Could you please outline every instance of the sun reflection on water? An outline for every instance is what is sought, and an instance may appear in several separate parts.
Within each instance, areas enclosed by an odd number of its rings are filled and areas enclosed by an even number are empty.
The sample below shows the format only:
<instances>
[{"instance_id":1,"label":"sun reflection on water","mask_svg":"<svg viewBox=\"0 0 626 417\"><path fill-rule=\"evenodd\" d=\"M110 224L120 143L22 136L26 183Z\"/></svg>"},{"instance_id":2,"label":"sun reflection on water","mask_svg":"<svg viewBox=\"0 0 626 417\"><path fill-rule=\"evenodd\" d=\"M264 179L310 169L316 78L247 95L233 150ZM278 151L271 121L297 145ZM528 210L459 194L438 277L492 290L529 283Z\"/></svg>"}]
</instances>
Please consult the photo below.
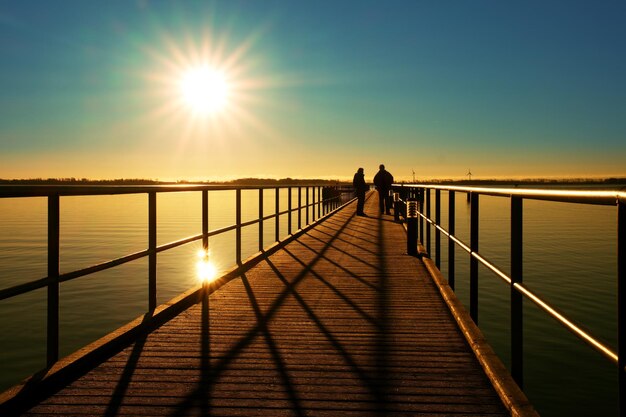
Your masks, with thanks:
<instances>
[{"instance_id":1,"label":"sun reflection on water","mask_svg":"<svg viewBox=\"0 0 626 417\"><path fill-rule=\"evenodd\" d=\"M217 274L217 270L215 266L209 259L209 250L201 250L197 252L199 260L196 264L198 279L203 283L209 283L216 279Z\"/></svg>"}]
</instances>

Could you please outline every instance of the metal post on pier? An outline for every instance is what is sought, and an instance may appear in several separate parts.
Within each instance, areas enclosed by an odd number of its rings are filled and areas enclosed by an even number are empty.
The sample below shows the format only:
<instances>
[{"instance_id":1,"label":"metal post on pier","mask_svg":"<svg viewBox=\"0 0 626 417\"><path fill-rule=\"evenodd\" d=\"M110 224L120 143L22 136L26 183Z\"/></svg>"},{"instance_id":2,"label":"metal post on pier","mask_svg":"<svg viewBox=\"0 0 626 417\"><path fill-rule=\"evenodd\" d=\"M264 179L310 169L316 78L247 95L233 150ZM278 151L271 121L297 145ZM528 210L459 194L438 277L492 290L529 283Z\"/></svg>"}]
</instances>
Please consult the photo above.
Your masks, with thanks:
<instances>
[{"instance_id":1,"label":"metal post on pier","mask_svg":"<svg viewBox=\"0 0 626 417\"><path fill-rule=\"evenodd\" d=\"M242 242L241 231L242 227L241 226L241 189L237 188L236 191L236 251L236 264L240 265L242 260L241 253Z\"/></svg>"},{"instance_id":2,"label":"metal post on pier","mask_svg":"<svg viewBox=\"0 0 626 417\"><path fill-rule=\"evenodd\" d=\"M262 251L264 247L264 238L263 240L264 232L264 225L263 220L264 216L263 199L263 188L259 188L259 240L258 244L259 243L258 247L259 251Z\"/></svg>"},{"instance_id":3,"label":"metal post on pier","mask_svg":"<svg viewBox=\"0 0 626 417\"><path fill-rule=\"evenodd\" d=\"M316 187L311 187L311 199L312 197L311 209L312 221L315 222L316 218L316 204L315 193Z\"/></svg>"},{"instance_id":4,"label":"metal post on pier","mask_svg":"<svg viewBox=\"0 0 626 417\"><path fill-rule=\"evenodd\" d=\"M305 225L308 225L309 223L309 188L307 185L305 188L305 203L306 207L305 216Z\"/></svg>"},{"instance_id":5,"label":"metal post on pier","mask_svg":"<svg viewBox=\"0 0 626 417\"><path fill-rule=\"evenodd\" d=\"M417 200L412 199L407 202L407 254L411 256L418 256L417 243L417 229L418 221L417 219L418 215Z\"/></svg>"},{"instance_id":6,"label":"metal post on pier","mask_svg":"<svg viewBox=\"0 0 626 417\"><path fill-rule=\"evenodd\" d=\"M59 266L60 246L59 238L60 234L60 199L59 194L48 195L48 264L47 269L49 281L47 288L47 367L50 368L59 359L59 278L60 270Z\"/></svg>"},{"instance_id":7,"label":"metal post on pier","mask_svg":"<svg viewBox=\"0 0 626 417\"><path fill-rule=\"evenodd\" d=\"M275 189L275 241L278 242L280 237L279 232L280 229L279 222L280 193L279 195L280 189L281 188L277 187Z\"/></svg>"},{"instance_id":8,"label":"metal post on pier","mask_svg":"<svg viewBox=\"0 0 626 417\"><path fill-rule=\"evenodd\" d=\"M449 238L448 241L448 284L454 292L455 286L455 242ZM454 236L455 232L455 192L449 189L448 196L449 200L448 205L448 231L451 236Z\"/></svg>"},{"instance_id":9,"label":"metal post on pier","mask_svg":"<svg viewBox=\"0 0 626 417\"><path fill-rule=\"evenodd\" d=\"M430 190L431 189L427 188L424 190L426 199L426 215L427 219L431 220L431 203L430 205L431 195ZM432 254L431 251L431 228L429 222L426 226L426 250L430 258Z\"/></svg>"},{"instance_id":10,"label":"metal post on pier","mask_svg":"<svg viewBox=\"0 0 626 417\"><path fill-rule=\"evenodd\" d=\"M209 258L208 245L209 242L208 235L209 226L208 221L208 190L202 190L202 234L203 260L208 262ZM208 300L208 280L203 278L202 282L203 294L202 292L203 301Z\"/></svg>"},{"instance_id":11,"label":"metal post on pier","mask_svg":"<svg viewBox=\"0 0 626 417\"><path fill-rule=\"evenodd\" d=\"M618 209L617 232L617 242L618 296L617 295L618 303L618 370L619 392L619 410L620 416L626 416L626 199L619 197L617 203Z\"/></svg>"},{"instance_id":12,"label":"metal post on pier","mask_svg":"<svg viewBox=\"0 0 626 417\"><path fill-rule=\"evenodd\" d=\"M471 192L470 197L470 247L471 251L470 256L470 316L475 323L478 324L478 260L472 255L478 252L479 218L479 194L475 192Z\"/></svg>"},{"instance_id":13,"label":"metal post on pier","mask_svg":"<svg viewBox=\"0 0 626 417\"><path fill-rule=\"evenodd\" d=\"M288 222L287 232L290 236L292 233L292 187L287 187L288 197L288 203L287 224Z\"/></svg>"},{"instance_id":14,"label":"metal post on pier","mask_svg":"<svg viewBox=\"0 0 626 417\"><path fill-rule=\"evenodd\" d=\"M515 196L511 196L511 280L510 297L511 343L511 374L514 379L521 388L523 387L523 296L515 289L514 284L523 282L523 201L521 197Z\"/></svg>"},{"instance_id":15,"label":"metal post on pier","mask_svg":"<svg viewBox=\"0 0 626 417\"><path fill-rule=\"evenodd\" d=\"M440 269L441 263L441 232L437 227L435 230L435 264L438 270ZM435 193L435 224L440 227L441 219L441 190L436 188Z\"/></svg>"},{"instance_id":16,"label":"metal post on pier","mask_svg":"<svg viewBox=\"0 0 626 417\"><path fill-rule=\"evenodd\" d=\"M318 214L318 218L321 218L322 216L322 187L320 186L317 187L318 195L318 201L317 206Z\"/></svg>"},{"instance_id":17,"label":"metal post on pier","mask_svg":"<svg viewBox=\"0 0 626 417\"><path fill-rule=\"evenodd\" d=\"M418 198L419 202L419 208L421 213L424 213L424 201L425 189L423 188L419 188L421 189L417 189ZM420 215L419 222L419 240L423 245L425 240L424 235L424 218Z\"/></svg>"},{"instance_id":18,"label":"metal post on pier","mask_svg":"<svg viewBox=\"0 0 626 417\"><path fill-rule=\"evenodd\" d=\"M400 219L400 202L399 193L395 192L393 193L394 211L394 221L399 223Z\"/></svg>"},{"instance_id":19,"label":"metal post on pier","mask_svg":"<svg viewBox=\"0 0 626 417\"><path fill-rule=\"evenodd\" d=\"M302 187L300 186L298 186L298 214L297 218L298 230L300 230L302 228L301 223L301 216L302 207L301 196L301 191Z\"/></svg>"},{"instance_id":20,"label":"metal post on pier","mask_svg":"<svg viewBox=\"0 0 626 417\"><path fill-rule=\"evenodd\" d=\"M157 245L157 197L156 192L148 192L149 207L148 232L149 236L148 240L149 260L149 281L148 286L149 290L148 299L148 307L149 311L155 311L157 304L157 287L156 283L157 265L157 253L156 249Z\"/></svg>"},{"instance_id":21,"label":"metal post on pier","mask_svg":"<svg viewBox=\"0 0 626 417\"><path fill-rule=\"evenodd\" d=\"M202 242L203 250L206 256L208 252L208 232L209 228L208 219L208 190L202 190Z\"/></svg>"}]
</instances>

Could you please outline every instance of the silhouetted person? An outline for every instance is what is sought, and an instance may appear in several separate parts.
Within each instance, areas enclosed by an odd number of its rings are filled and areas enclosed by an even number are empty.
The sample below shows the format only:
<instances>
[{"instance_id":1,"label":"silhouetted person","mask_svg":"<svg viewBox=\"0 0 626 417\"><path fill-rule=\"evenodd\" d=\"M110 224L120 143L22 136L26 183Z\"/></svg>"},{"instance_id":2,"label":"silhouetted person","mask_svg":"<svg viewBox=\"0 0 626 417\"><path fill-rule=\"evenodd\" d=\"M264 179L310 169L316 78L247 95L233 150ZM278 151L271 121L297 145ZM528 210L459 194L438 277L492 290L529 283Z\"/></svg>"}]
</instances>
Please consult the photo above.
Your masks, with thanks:
<instances>
[{"instance_id":1,"label":"silhouetted person","mask_svg":"<svg viewBox=\"0 0 626 417\"><path fill-rule=\"evenodd\" d=\"M357 198L357 209L356 214L360 216L366 216L363 210L365 198L365 194L368 188L364 178L364 172L363 168L358 168L358 169L354 176L353 181L353 185Z\"/></svg>"},{"instance_id":2,"label":"silhouetted person","mask_svg":"<svg viewBox=\"0 0 626 417\"><path fill-rule=\"evenodd\" d=\"M389 192L393 183L393 176L389 172L385 170L385 166L381 164L378 172L375 176L373 180L376 187L378 191L379 197L379 203L380 213L383 214L383 213L390 214L391 204L392 204L391 199Z\"/></svg>"}]
</instances>

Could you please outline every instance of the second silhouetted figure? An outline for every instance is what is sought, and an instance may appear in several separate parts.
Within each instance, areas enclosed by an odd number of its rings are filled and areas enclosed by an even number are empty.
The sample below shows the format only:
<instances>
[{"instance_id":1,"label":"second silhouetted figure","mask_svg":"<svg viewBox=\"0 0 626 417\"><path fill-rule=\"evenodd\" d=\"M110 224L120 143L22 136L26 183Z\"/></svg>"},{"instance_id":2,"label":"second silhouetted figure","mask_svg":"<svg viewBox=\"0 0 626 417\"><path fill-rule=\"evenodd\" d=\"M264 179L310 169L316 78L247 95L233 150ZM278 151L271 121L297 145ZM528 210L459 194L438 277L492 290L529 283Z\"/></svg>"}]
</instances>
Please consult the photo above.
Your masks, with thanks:
<instances>
[{"instance_id":1,"label":"second silhouetted figure","mask_svg":"<svg viewBox=\"0 0 626 417\"><path fill-rule=\"evenodd\" d=\"M358 168L358 169L354 176L353 181L353 185L357 198L357 215L362 216L366 216L363 210L364 209L365 195L366 192L369 187L367 185L364 179L364 172L363 168Z\"/></svg>"},{"instance_id":2,"label":"second silhouetted figure","mask_svg":"<svg viewBox=\"0 0 626 417\"><path fill-rule=\"evenodd\" d=\"M378 191L379 197L379 203L380 213L383 214L383 213L390 214L391 204L392 204L391 199L389 192L393 183L393 176L389 172L385 170L385 166L382 164L380 164L378 173L374 177L373 181Z\"/></svg>"}]
</instances>

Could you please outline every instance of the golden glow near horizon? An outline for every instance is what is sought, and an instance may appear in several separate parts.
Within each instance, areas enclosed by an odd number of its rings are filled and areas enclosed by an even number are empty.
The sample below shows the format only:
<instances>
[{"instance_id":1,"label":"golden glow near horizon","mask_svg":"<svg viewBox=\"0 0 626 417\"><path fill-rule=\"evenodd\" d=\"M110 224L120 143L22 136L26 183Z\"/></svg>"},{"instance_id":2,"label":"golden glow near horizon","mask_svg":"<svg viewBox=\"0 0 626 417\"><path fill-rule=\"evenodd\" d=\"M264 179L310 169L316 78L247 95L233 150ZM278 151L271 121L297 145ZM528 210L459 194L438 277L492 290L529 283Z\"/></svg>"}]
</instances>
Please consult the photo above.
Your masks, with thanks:
<instances>
[{"instance_id":1,"label":"golden glow near horizon","mask_svg":"<svg viewBox=\"0 0 626 417\"><path fill-rule=\"evenodd\" d=\"M202 65L197 67L193 67L184 71L179 82L180 92L184 101L188 106L192 112L202 115L211 115L225 109L228 104L229 92L229 85L225 73L208 65Z\"/></svg>"},{"instance_id":2,"label":"golden glow near horizon","mask_svg":"<svg viewBox=\"0 0 626 417\"><path fill-rule=\"evenodd\" d=\"M204 250L198 251L198 256L199 260L196 264L197 275L199 280L203 283L209 283L216 279L217 273L217 269L213 263L209 259L209 252Z\"/></svg>"}]
</instances>

